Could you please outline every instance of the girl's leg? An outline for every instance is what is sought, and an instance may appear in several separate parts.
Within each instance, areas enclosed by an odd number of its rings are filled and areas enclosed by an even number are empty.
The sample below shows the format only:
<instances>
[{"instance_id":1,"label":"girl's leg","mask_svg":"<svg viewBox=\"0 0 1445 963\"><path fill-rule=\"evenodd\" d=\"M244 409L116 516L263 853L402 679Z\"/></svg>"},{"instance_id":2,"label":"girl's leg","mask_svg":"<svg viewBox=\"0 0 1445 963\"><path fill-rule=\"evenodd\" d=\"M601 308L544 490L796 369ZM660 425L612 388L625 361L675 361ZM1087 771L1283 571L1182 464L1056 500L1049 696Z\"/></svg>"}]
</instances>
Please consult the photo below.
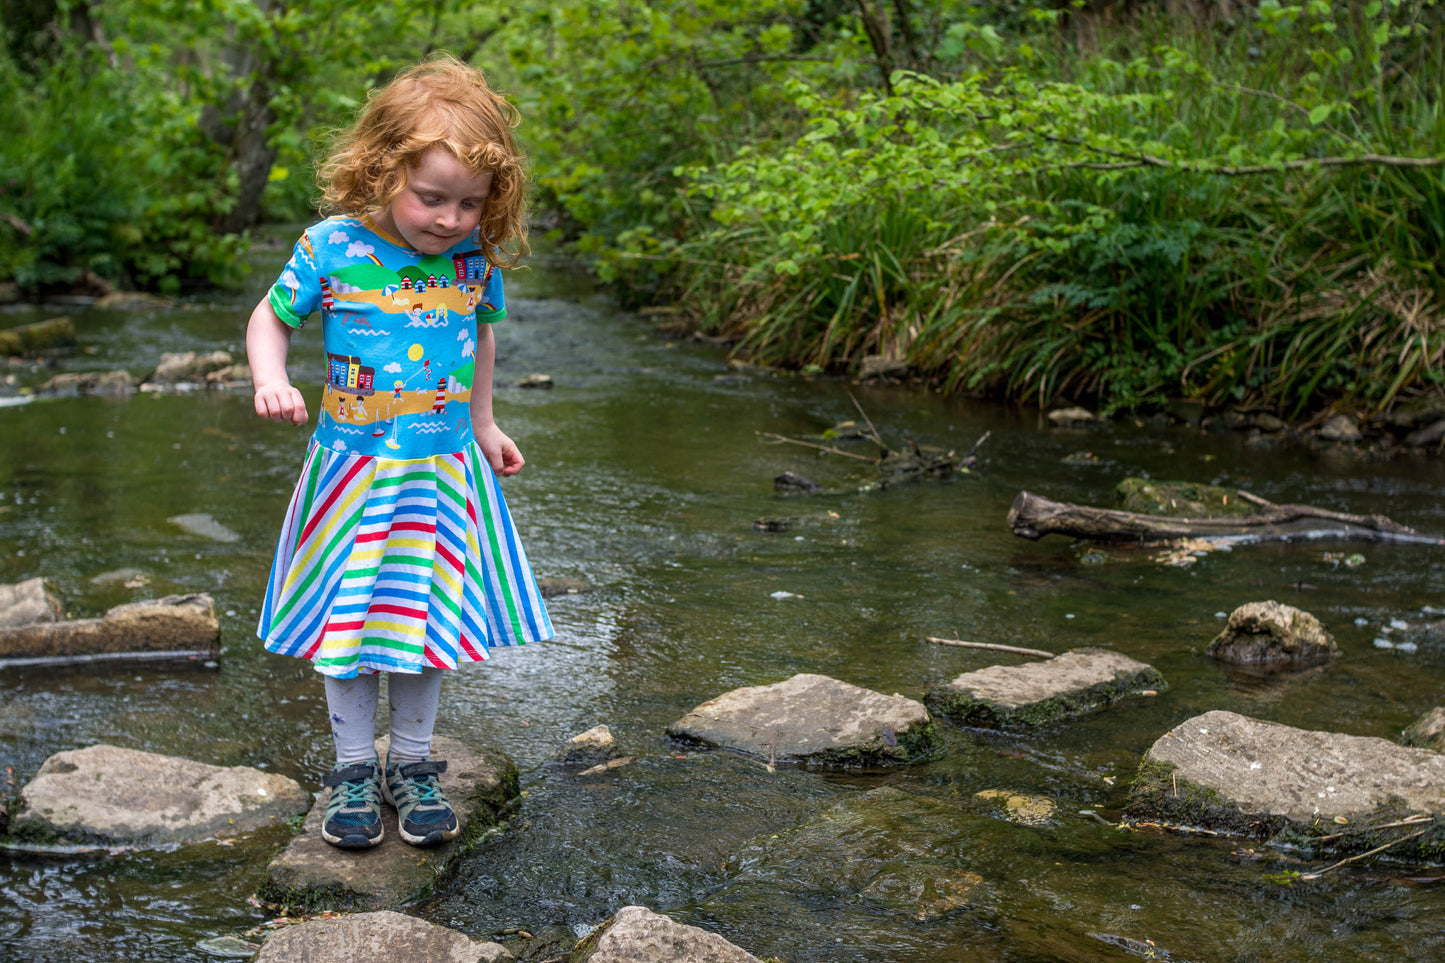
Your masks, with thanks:
<instances>
[{"instance_id":1,"label":"girl's leg","mask_svg":"<svg viewBox=\"0 0 1445 963\"><path fill-rule=\"evenodd\" d=\"M361 763L370 762L376 758L375 735L375 721L379 695L380 673L373 673L349 678L325 677L325 687L338 764Z\"/></svg>"},{"instance_id":2,"label":"girl's leg","mask_svg":"<svg viewBox=\"0 0 1445 963\"><path fill-rule=\"evenodd\" d=\"M388 761L392 765L418 762L429 758L433 731L439 703L439 695L443 670L436 668L426 668L420 674L390 673L388 679L390 714L390 746Z\"/></svg>"}]
</instances>

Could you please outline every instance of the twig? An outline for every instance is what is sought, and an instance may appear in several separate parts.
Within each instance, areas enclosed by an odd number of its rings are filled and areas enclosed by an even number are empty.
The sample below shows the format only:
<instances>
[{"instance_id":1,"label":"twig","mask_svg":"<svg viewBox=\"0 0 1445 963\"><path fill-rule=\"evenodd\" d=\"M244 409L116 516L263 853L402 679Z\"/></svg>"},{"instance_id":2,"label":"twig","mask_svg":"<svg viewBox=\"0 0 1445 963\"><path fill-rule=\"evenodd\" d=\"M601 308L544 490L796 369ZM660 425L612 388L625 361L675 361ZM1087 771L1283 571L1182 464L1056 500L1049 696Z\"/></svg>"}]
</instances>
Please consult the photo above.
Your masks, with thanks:
<instances>
[{"instance_id":1,"label":"twig","mask_svg":"<svg viewBox=\"0 0 1445 963\"><path fill-rule=\"evenodd\" d=\"M769 432L755 432L759 437L773 439L777 442L790 443L816 449L827 453L839 455L876 464L878 459L832 447L792 438Z\"/></svg>"},{"instance_id":2,"label":"twig","mask_svg":"<svg viewBox=\"0 0 1445 963\"><path fill-rule=\"evenodd\" d=\"M924 638L929 642L947 646L975 648L1009 652L1034 656L1049 659L1055 658L1055 654L1046 651L1000 644L947 639L929 636Z\"/></svg>"},{"instance_id":3,"label":"twig","mask_svg":"<svg viewBox=\"0 0 1445 963\"><path fill-rule=\"evenodd\" d=\"M889 447L883 442L876 429L861 405L850 391L848 394L855 407L868 426L870 434L870 438L881 448L886 450Z\"/></svg>"},{"instance_id":4,"label":"twig","mask_svg":"<svg viewBox=\"0 0 1445 963\"><path fill-rule=\"evenodd\" d=\"M1401 843L1420 837L1430 830L1424 829L1392 841L1360 854L1344 859L1339 862L1317 872L1309 874L1302 874L1300 878L1306 880L1316 879L1326 873L1345 865L1379 853Z\"/></svg>"},{"instance_id":5,"label":"twig","mask_svg":"<svg viewBox=\"0 0 1445 963\"><path fill-rule=\"evenodd\" d=\"M1348 836L1357 835L1390 828L1397 828L1416 825L1425 822L1432 821L1433 817L1421 814L1417 814L1401 821L1365 827L1350 831L1320 837L1319 842L1330 841Z\"/></svg>"}]
</instances>

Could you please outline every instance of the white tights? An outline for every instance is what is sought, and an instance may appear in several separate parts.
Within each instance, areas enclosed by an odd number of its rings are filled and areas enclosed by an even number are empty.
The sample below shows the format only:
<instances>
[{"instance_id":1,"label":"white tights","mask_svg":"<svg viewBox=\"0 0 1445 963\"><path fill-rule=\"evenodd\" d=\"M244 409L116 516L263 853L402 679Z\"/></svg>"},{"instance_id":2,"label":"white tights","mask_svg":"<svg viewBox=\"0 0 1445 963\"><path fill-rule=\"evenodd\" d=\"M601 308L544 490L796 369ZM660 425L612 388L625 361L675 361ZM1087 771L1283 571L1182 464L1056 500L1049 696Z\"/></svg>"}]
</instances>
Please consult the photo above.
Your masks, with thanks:
<instances>
[{"instance_id":1,"label":"white tights","mask_svg":"<svg viewBox=\"0 0 1445 963\"><path fill-rule=\"evenodd\" d=\"M434 726L438 708L442 669L426 668L420 673L388 673L390 752L391 762L417 762L429 757ZM376 754L374 739L381 673L346 678L325 677L325 687L338 764L372 761Z\"/></svg>"}]
</instances>

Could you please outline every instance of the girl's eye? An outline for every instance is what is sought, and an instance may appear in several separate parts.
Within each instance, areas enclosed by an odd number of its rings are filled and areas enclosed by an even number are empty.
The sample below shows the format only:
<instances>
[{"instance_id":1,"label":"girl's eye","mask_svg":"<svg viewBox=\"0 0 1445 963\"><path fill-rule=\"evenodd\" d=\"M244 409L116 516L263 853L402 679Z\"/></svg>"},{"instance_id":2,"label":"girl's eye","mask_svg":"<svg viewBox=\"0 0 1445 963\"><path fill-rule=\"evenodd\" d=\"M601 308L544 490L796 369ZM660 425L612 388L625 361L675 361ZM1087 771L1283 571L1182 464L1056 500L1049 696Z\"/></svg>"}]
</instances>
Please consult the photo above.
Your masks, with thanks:
<instances>
[{"instance_id":1,"label":"girl's eye","mask_svg":"<svg viewBox=\"0 0 1445 963\"><path fill-rule=\"evenodd\" d=\"M463 207L468 210L473 210L477 209L481 206L479 202L474 200L469 199L462 202Z\"/></svg>"},{"instance_id":2,"label":"girl's eye","mask_svg":"<svg viewBox=\"0 0 1445 963\"><path fill-rule=\"evenodd\" d=\"M438 196L422 194L424 195L419 195L419 199L425 204L429 206L434 206L439 203L441 199Z\"/></svg>"}]
</instances>

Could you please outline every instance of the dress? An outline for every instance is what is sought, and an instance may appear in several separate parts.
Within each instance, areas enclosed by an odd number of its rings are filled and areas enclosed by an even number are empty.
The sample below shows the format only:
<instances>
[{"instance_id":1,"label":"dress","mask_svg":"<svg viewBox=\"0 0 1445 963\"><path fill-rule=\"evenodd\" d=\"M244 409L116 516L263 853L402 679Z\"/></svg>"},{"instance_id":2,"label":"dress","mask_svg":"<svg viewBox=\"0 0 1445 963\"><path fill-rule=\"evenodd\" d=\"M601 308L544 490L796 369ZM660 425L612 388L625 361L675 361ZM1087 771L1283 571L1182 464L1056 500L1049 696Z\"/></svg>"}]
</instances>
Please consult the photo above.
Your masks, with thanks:
<instances>
[{"instance_id":1,"label":"dress","mask_svg":"<svg viewBox=\"0 0 1445 963\"><path fill-rule=\"evenodd\" d=\"M470 407L477 323L494 323L506 314L501 276L474 240L439 255L424 255L378 230L368 218L334 217L306 229L268 299L281 320L295 328L320 309L327 360L327 378L317 426L283 524L257 631L269 651L308 659L325 675L344 677L377 671L413 672L485 659L491 645L518 645L553 637L550 621L494 473L472 437Z\"/></svg>"}]
</instances>

